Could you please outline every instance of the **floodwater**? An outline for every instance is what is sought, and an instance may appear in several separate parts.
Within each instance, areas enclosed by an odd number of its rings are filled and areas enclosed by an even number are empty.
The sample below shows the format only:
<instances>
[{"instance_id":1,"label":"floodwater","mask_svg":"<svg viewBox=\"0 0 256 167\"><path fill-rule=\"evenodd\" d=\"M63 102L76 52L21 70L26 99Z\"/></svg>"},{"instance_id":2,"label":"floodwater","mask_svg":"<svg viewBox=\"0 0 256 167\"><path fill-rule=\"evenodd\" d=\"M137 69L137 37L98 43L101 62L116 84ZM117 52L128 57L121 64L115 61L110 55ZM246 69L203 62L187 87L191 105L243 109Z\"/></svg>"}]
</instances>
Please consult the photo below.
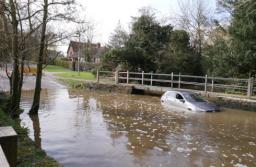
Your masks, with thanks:
<instances>
[{"instance_id":1,"label":"floodwater","mask_svg":"<svg viewBox=\"0 0 256 167\"><path fill-rule=\"evenodd\" d=\"M21 117L23 125L29 128L30 132L30 137L35 141L37 146L46 150L47 154L53 157L64 166L71 167L156 167L211 167L216 166L251 167L256 166L256 112L250 112L227 109L217 113L191 113L171 111L161 105L159 97L118 94L99 92L82 91L63 89L56 89L50 90L44 89L42 92L42 103L39 116L31 117L27 114L32 98L32 91L23 91L22 107L26 110Z\"/></svg>"}]
</instances>

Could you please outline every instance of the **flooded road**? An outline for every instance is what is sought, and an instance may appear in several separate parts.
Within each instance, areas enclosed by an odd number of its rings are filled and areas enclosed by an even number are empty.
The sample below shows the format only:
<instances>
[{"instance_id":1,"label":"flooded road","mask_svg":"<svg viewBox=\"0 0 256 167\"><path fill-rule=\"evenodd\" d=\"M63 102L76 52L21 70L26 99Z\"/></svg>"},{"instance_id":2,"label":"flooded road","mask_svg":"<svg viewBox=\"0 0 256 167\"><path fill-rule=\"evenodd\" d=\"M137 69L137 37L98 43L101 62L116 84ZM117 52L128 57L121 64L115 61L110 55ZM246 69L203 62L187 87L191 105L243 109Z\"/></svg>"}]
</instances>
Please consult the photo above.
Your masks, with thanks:
<instances>
[{"instance_id":1,"label":"flooded road","mask_svg":"<svg viewBox=\"0 0 256 167\"><path fill-rule=\"evenodd\" d=\"M23 91L22 107L26 110L21 117L23 125L29 128L30 132L30 136L36 143L38 147L42 147L48 154L53 157L66 167L132 167L134 166L143 167L171 166L176 167L233 166L235 167L256 166L256 112L248 112L236 110L226 109L218 113L189 113L170 111L166 108L162 107L159 97L120 94L113 94L101 92L84 92L75 90L61 89L48 90L44 89L42 92L42 104L38 117L30 117L27 113L32 101L32 91Z\"/></svg>"}]
</instances>

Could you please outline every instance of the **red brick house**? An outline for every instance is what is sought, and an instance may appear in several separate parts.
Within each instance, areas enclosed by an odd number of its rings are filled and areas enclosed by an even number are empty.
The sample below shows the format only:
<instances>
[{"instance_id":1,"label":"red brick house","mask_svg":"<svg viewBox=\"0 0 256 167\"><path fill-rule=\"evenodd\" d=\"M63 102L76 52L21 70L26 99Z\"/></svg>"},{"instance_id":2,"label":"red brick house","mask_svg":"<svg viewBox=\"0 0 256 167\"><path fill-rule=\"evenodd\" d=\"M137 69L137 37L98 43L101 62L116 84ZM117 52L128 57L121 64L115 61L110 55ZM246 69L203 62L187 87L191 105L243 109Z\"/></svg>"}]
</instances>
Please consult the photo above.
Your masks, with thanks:
<instances>
[{"instance_id":1,"label":"red brick house","mask_svg":"<svg viewBox=\"0 0 256 167\"><path fill-rule=\"evenodd\" d=\"M67 57L70 61L74 62L78 60L78 56L79 57L81 62L86 62L90 63L99 64L100 62L101 57L107 52L107 48L106 47L102 47L100 43L84 43L80 42L70 41L70 43L67 52ZM80 57L79 55L79 49L80 51Z\"/></svg>"},{"instance_id":2,"label":"red brick house","mask_svg":"<svg viewBox=\"0 0 256 167\"><path fill-rule=\"evenodd\" d=\"M102 47L100 43L91 43L87 42L87 43L72 41L71 40L67 51L67 57L70 61L69 67L74 71L78 69L78 56L80 61L80 70L89 70L95 68L95 66L98 66L101 62L101 60L102 56L109 50L105 47Z\"/></svg>"}]
</instances>

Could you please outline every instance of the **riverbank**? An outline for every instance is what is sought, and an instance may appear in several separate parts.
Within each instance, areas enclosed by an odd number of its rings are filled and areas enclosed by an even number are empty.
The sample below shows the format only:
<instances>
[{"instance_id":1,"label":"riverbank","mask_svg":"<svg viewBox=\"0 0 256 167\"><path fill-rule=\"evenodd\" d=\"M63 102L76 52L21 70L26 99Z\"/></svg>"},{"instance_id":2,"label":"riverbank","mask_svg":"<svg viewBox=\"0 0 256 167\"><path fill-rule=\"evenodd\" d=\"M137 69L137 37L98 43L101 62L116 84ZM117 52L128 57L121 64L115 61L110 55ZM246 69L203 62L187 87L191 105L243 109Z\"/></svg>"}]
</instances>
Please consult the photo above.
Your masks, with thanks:
<instances>
[{"instance_id":1,"label":"riverbank","mask_svg":"<svg viewBox=\"0 0 256 167\"><path fill-rule=\"evenodd\" d=\"M0 126L12 126L15 130L18 135L18 152L17 163L17 167L57 167L61 166L52 158L48 156L47 155L42 149L36 148L35 144L28 136L28 129L25 128L20 125L20 121L11 119L4 111L6 110L6 106L7 100L6 96L4 94L0 94Z\"/></svg>"}]
</instances>

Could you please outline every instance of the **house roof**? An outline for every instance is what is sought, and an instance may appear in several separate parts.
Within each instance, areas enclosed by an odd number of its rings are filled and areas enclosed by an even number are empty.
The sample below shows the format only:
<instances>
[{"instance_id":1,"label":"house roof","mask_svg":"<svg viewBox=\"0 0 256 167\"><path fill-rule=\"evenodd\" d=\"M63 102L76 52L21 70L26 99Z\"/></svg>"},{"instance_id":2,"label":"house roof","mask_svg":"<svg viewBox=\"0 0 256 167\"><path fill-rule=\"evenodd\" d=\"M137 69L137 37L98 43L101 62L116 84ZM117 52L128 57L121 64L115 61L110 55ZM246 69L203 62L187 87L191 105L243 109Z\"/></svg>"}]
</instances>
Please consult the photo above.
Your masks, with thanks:
<instances>
[{"instance_id":1,"label":"house roof","mask_svg":"<svg viewBox=\"0 0 256 167\"><path fill-rule=\"evenodd\" d=\"M90 48L90 52L93 57L95 58L99 58L103 56L108 50L108 48L106 47L101 47L100 43L85 43L73 41L70 41L69 47L68 48L67 52L68 54L71 47L76 54L79 50L79 46L82 52L83 52L85 48L86 49Z\"/></svg>"},{"instance_id":2,"label":"house roof","mask_svg":"<svg viewBox=\"0 0 256 167\"><path fill-rule=\"evenodd\" d=\"M90 48L88 47L95 48L100 48L100 43L95 44L93 43L87 43L72 41L71 40L67 51L68 53L71 47L72 47L74 52L78 52L80 46L81 50L83 48Z\"/></svg>"}]
</instances>

